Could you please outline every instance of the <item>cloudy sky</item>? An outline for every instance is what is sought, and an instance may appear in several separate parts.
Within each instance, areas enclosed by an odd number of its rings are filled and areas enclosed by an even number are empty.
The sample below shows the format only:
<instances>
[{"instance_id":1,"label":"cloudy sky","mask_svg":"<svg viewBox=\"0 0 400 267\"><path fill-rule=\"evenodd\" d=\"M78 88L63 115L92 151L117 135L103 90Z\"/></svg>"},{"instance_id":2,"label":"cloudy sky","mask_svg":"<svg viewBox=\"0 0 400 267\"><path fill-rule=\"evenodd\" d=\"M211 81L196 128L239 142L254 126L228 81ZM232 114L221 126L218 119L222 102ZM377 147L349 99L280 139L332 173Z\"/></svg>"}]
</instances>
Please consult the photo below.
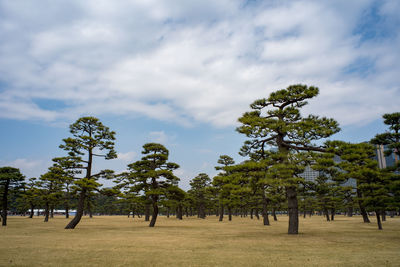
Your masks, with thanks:
<instances>
[{"instance_id":1,"label":"cloudy sky","mask_svg":"<svg viewBox=\"0 0 400 267\"><path fill-rule=\"evenodd\" d=\"M162 142L170 151L171 159L182 166L177 173L182 179L181 185L187 190L189 180L200 172L205 172L212 176L219 154L229 154L238 161L242 160L237 154L244 138L235 132L238 118L255 99L266 97L271 92L297 83L318 86L321 94L305 108L304 113L312 113L335 118L341 124L342 132L333 138L356 142L369 140L377 133L385 130L380 118L385 113L400 111L400 0L274 1L205 0L199 1L173 0L129 0L124 1L86 0L52 1L0 0L0 166L12 165L20 168L27 177L38 176L50 166L52 157L65 155L58 147L62 139L69 136L68 125L81 116L94 115L117 133L116 147L120 157L116 160L97 163L98 168L111 168L122 172L128 163L140 159L141 146L149 141Z\"/></svg>"}]
</instances>

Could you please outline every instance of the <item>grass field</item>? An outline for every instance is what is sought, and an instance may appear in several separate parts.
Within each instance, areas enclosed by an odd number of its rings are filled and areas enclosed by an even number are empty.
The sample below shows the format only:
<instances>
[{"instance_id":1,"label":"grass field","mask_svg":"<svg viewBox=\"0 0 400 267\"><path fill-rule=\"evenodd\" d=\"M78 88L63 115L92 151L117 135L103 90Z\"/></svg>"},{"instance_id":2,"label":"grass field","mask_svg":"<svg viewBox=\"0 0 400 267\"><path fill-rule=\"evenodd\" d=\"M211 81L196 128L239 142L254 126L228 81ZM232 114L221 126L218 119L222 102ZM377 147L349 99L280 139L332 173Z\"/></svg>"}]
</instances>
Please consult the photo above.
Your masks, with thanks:
<instances>
[{"instance_id":1,"label":"grass field","mask_svg":"<svg viewBox=\"0 0 400 267\"><path fill-rule=\"evenodd\" d=\"M384 231L378 231L375 223L364 224L359 216L351 218L338 215L334 222L325 222L323 217L315 216L300 220L300 234L296 236L287 236L287 216L280 216L278 222L272 222L272 226L263 226L260 220L245 218L235 218L231 221L218 222L215 216L203 220L192 217L179 221L174 218L159 217L155 228L149 228L143 219L134 219L120 216L84 218L75 230L63 230L68 220L62 217L57 217L44 224L42 217L29 218L9 216L8 227L0 227L0 266L179 266L400 266L400 218L389 219L383 225Z\"/></svg>"}]
</instances>

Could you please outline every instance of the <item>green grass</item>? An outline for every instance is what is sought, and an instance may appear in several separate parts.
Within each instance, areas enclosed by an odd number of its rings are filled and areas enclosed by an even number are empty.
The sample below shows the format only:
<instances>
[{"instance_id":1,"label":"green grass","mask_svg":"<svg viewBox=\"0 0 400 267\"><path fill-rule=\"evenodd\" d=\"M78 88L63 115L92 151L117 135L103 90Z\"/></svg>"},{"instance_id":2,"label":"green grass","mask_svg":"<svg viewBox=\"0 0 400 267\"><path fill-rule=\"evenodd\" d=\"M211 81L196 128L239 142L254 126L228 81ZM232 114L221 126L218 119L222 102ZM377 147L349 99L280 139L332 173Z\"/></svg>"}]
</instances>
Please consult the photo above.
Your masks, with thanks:
<instances>
[{"instance_id":1,"label":"green grass","mask_svg":"<svg viewBox=\"0 0 400 267\"><path fill-rule=\"evenodd\" d=\"M351 218L338 215L334 222L326 222L323 217L317 216L300 220L300 234L295 236L287 236L287 216L280 216L278 222L271 222L272 226L263 226L261 220L234 217L232 221L219 222L214 215L204 220L195 218L186 218L182 221L171 218L159 217L155 228L149 228L143 218L134 220L121 216L103 216L90 219L85 217L75 230L63 230L68 220L59 216L44 224L42 216L31 219L24 217L15 217L9 216L8 226L0 228L0 266L173 266L400 266L400 218L390 218L383 224L384 230L379 232L375 223L364 224L359 216Z\"/></svg>"}]
</instances>

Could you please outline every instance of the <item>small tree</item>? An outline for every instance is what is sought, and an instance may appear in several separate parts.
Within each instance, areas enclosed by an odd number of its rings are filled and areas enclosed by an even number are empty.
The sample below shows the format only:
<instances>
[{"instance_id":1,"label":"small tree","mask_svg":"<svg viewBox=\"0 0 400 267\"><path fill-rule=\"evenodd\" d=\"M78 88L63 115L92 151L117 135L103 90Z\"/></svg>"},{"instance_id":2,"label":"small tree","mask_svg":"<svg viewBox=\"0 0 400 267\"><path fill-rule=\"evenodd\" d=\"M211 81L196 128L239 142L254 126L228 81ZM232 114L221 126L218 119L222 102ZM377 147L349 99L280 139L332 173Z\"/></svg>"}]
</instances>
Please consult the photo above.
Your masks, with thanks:
<instances>
[{"instance_id":1,"label":"small tree","mask_svg":"<svg viewBox=\"0 0 400 267\"><path fill-rule=\"evenodd\" d=\"M54 167L50 167L48 172L40 176L38 184L40 188L39 190L42 201L45 205L45 215L44 222L48 222L50 208L52 211L61 198L62 194L61 192L62 186L62 182L63 170L60 168L52 166Z\"/></svg>"},{"instance_id":2,"label":"small tree","mask_svg":"<svg viewBox=\"0 0 400 267\"><path fill-rule=\"evenodd\" d=\"M218 196L219 208L220 209L219 214L219 221L223 221L224 213L225 212L224 207L224 202L226 202L229 195L229 191L227 186L225 185L229 183L229 176L228 178L229 173L224 169L229 166L230 166L236 163L235 162L230 156L226 155L221 155L217 162L223 166L216 166L215 169L221 171L218 175L213 178L212 185L213 185Z\"/></svg>"},{"instance_id":3,"label":"small tree","mask_svg":"<svg viewBox=\"0 0 400 267\"><path fill-rule=\"evenodd\" d=\"M169 152L163 145L155 143L148 143L143 146L143 150L142 152L145 156L140 160L128 165L129 172L128 178L133 187L131 191L144 193L149 200L150 198L153 209L152 217L150 222L149 227L154 227L157 219L159 209L158 204L161 196L165 196L169 187L178 183L179 179L173 174L173 170L179 169L179 165L168 161Z\"/></svg>"},{"instance_id":4,"label":"small tree","mask_svg":"<svg viewBox=\"0 0 400 267\"><path fill-rule=\"evenodd\" d=\"M201 173L194 178L190 181L190 184L191 188L189 191L194 197L196 204L197 202L198 217L204 219L205 219L206 215L205 211L206 207L207 199L207 193L208 193L207 189L210 185L211 180L208 175L204 173Z\"/></svg>"},{"instance_id":5,"label":"small tree","mask_svg":"<svg viewBox=\"0 0 400 267\"><path fill-rule=\"evenodd\" d=\"M21 174L19 169L11 167L3 167L1 168L0 169L0 188L2 196L1 200L2 204L2 226L6 226L7 224L8 201L9 190L14 188L19 187L20 183L24 181L24 176Z\"/></svg>"}]
</instances>

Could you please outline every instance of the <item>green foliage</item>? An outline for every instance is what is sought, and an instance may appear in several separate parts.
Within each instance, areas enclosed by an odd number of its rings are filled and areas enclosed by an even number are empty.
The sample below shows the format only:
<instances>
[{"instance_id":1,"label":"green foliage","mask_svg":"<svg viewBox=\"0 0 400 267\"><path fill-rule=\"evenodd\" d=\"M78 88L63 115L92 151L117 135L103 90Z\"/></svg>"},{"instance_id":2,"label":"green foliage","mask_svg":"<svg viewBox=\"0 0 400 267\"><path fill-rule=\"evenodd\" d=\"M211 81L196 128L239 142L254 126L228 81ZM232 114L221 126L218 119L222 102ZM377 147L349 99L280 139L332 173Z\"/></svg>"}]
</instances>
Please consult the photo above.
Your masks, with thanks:
<instances>
[{"instance_id":1,"label":"green foliage","mask_svg":"<svg viewBox=\"0 0 400 267\"><path fill-rule=\"evenodd\" d=\"M237 128L238 132L246 135L249 139L244 144L239 153L243 156L248 156L253 160L257 161L265 159L271 155L267 151L272 148L276 149L275 160L274 164L269 168L268 175L270 179L278 179L286 189L286 195L288 200L289 214L289 234L298 234L298 214L297 191L299 184L304 181L299 175L306 164L309 163L308 155L299 152L319 151L325 153L325 149L317 145L315 141L329 137L340 130L338 124L335 120L323 117L321 118L315 115L310 115L303 118L299 110L306 105L308 100L318 95L319 90L315 87L298 84L299 85L292 85L284 89L271 93L269 97L257 100L250 105L252 111L244 113L239 119L241 126Z\"/></svg>"},{"instance_id":2,"label":"green foliage","mask_svg":"<svg viewBox=\"0 0 400 267\"><path fill-rule=\"evenodd\" d=\"M385 145L387 146L386 155L391 155L389 154L395 153L397 157L397 161L400 156L400 112L395 112L397 113L385 114L383 115L384 121L385 124L389 126L389 131L386 132L382 134L377 134L371 141L371 143L379 145Z\"/></svg>"}]
</instances>

